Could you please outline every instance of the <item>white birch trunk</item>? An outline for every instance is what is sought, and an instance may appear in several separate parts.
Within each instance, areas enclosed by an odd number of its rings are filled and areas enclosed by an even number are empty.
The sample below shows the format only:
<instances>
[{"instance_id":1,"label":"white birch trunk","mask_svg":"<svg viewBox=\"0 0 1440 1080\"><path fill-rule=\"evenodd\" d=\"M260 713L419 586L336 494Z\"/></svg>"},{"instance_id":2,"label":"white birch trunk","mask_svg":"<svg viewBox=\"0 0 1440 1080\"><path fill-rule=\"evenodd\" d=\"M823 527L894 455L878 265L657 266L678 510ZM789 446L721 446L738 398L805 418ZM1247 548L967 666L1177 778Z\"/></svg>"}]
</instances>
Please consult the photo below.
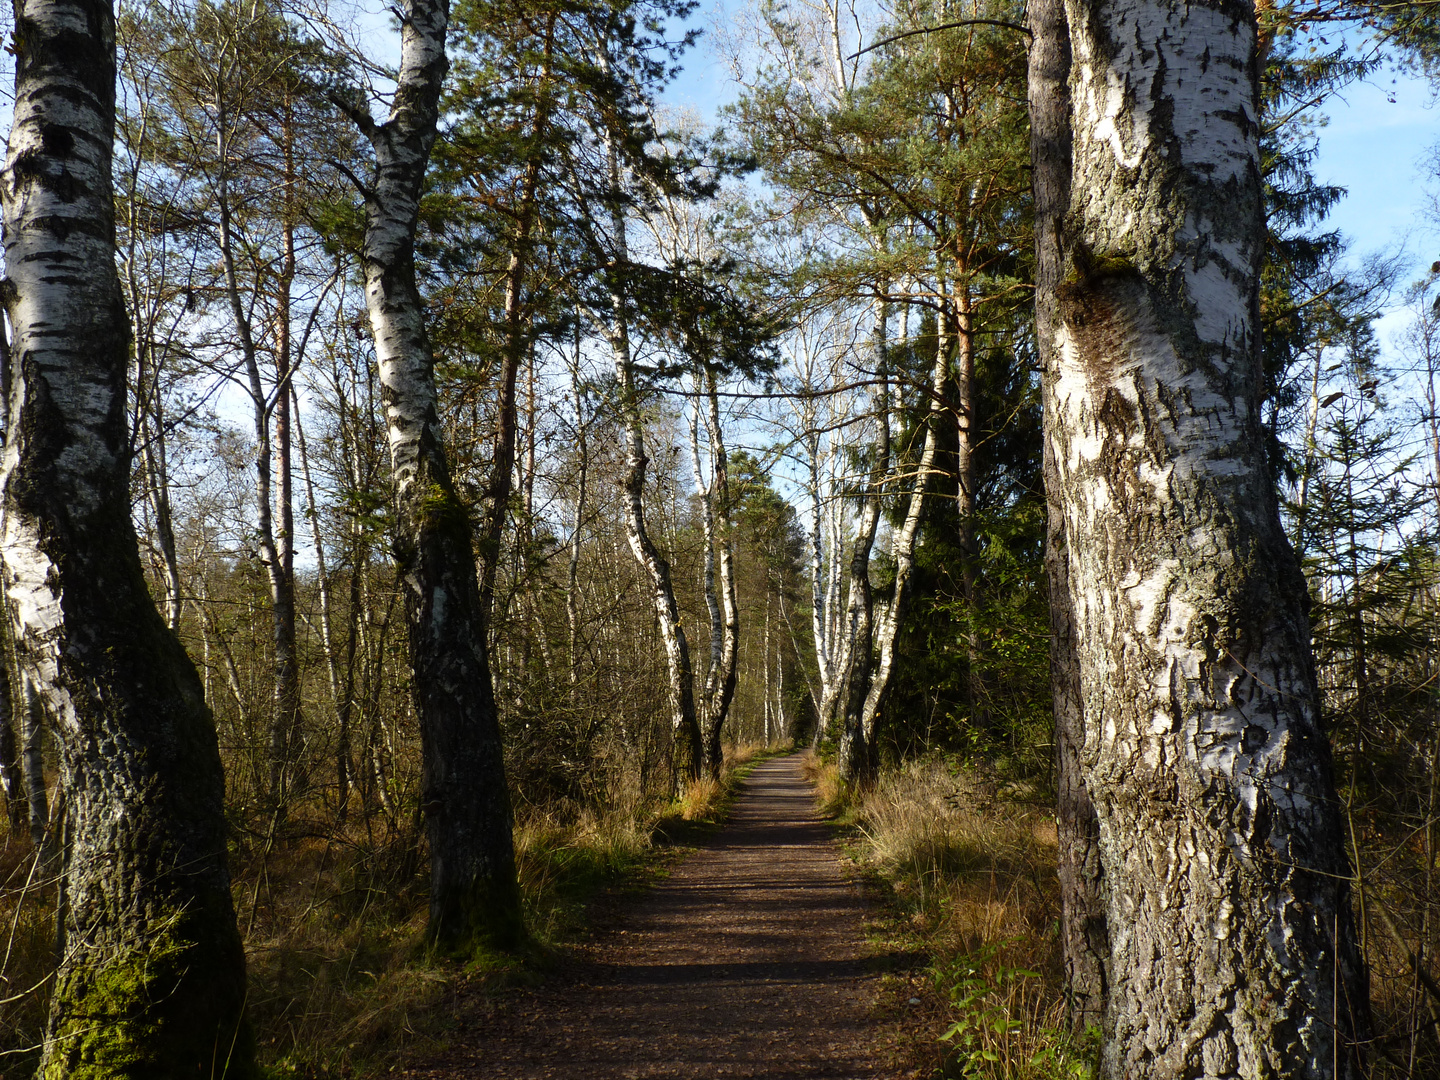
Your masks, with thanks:
<instances>
[{"instance_id":1,"label":"white birch trunk","mask_svg":"<svg viewBox=\"0 0 1440 1080\"><path fill-rule=\"evenodd\" d=\"M685 773L690 780L698 779L704 767L704 745L695 705L692 669L688 643L680 618L667 560L663 557L647 529L644 494L647 459L630 343L626 298L622 277L629 263L626 223L621 197L621 170L613 134L606 132L605 137L611 195L609 213L615 271L611 277L611 317L608 329L620 401L620 415L625 437L626 467L624 490L627 536L632 552L649 579L655 613L667 661L669 707L677 752L683 757Z\"/></svg>"},{"instance_id":2,"label":"white birch trunk","mask_svg":"<svg viewBox=\"0 0 1440 1080\"><path fill-rule=\"evenodd\" d=\"M1257 285L1264 235L1258 143L1256 30L1249 3L1069 0L1074 173L1047 408L1062 513L1085 730L1080 766L1098 817L1111 951L1103 1071L1108 1078L1312 1078L1359 1075L1354 1040L1365 1024L1366 991L1351 933L1347 865L1309 646L1305 582L1281 528L1261 431Z\"/></svg>"},{"instance_id":3,"label":"white birch trunk","mask_svg":"<svg viewBox=\"0 0 1440 1080\"><path fill-rule=\"evenodd\" d=\"M374 124L361 101L337 99L368 138L376 160L372 182L365 192L366 226L363 248L366 296L383 393L397 515L395 549L403 584L416 709L422 738L422 808L427 817L431 865L429 937L445 951L463 955L485 944L512 946L523 933L513 849L512 821L478 579L472 553L470 516L452 481L438 415L433 355L415 279L414 242L425 172L436 135L440 95L448 64L444 48L449 14L447 0L408 0L402 4L401 59L393 105L384 124Z\"/></svg>"},{"instance_id":4,"label":"white birch trunk","mask_svg":"<svg viewBox=\"0 0 1440 1080\"><path fill-rule=\"evenodd\" d=\"M719 780L723 758L721 738L737 686L739 638L739 618L726 453L720 417L717 380L713 369L704 372L705 414L711 478L705 493L707 557L718 551L719 571L719 608L712 608L712 651L715 661L706 678L706 725L704 731L708 763L713 778ZM707 582L709 600L716 591L713 578Z\"/></svg>"},{"instance_id":5,"label":"white birch trunk","mask_svg":"<svg viewBox=\"0 0 1440 1080\"><path fill-rule=\"evenodd\" d=\"M1043 471L1047 508L1044 561L1050 610L1050 676L1054 715L1054 756L1056 775L1057 876L1060 889L1059 933L1071 1029L1081 1033L1103 1025L1108 982L1107 967L1109 954L1105 886L1099 847L1099 824L1082 775L1080 752L1084 743L1084 725L1069 578L1062 493L1055 462L1055 432L1044 434ZM1049 412L1056 371L1054 338L1059 316L1057 290L1063 276L1062 223L1069 209L1071 190L1070 45L1064 0L1031 0L1026 10L1033 37L1027 58L1036 249L1036 329L1038 354L1043 369L1042 398Z\"/></svg>"},{"instance_id":6,"label":"white birch trunk","mask_svg":"<svg viewBox=\"0 0 1440 1080\"><path fill-rule=\"evenodd\" d=\"M847 780L867 782L873 777L875 765L863 733L863 713L873 670L873 602L869 574L869 562L880 515L882 491L890 467L890 395L886 369L888 306L883 298L876 297L873 348L878 381L873 397L878 436L849 563L844 641L836 681L836 696L832 708L833 722L838 723L840 770Z\"/></svg>"},{"instance_id":7,"label":"white birch trunk","mask_svg":"<svg viewBox=\"0 0 1440 1080\"><path fill-rule=\"evenodd\" d=\"M900 623L906 612L917 537L924 508L926 491L939 450L940 424L944 412L942 403L949 363L949 340L943 332L938 335L935 361L932 368L928 416L922 450L913 479L905 519L892 538L892 555L895 561L895 581L892 599L883 609L875 635L877 657L876 668L864 703L862 734L872 760L876 759L879 715L890 689L895 659L895 645Z\"/></svg>"},{"instance_id":8,"label":"white birch trunk","mask_svg":"<svg viewBox=\"0 0 1440 1080\"><path fill-rule=\"evenodd\" d=\"M5 589L21 677L33 688L53 726L64 806L57 958L40 1073L45 1076L253 1077L253 1051L243 1020L244 958L235 924L227 866L222 774L216 738L197 672L149 597L131 517L125 388L130 336L116 269L111 157L115 136L115 33L107 0L20 0L16 5L16 98L3 176L5 279L0 293L10 325L0 541Z\"/></svg>"}]
</instances>

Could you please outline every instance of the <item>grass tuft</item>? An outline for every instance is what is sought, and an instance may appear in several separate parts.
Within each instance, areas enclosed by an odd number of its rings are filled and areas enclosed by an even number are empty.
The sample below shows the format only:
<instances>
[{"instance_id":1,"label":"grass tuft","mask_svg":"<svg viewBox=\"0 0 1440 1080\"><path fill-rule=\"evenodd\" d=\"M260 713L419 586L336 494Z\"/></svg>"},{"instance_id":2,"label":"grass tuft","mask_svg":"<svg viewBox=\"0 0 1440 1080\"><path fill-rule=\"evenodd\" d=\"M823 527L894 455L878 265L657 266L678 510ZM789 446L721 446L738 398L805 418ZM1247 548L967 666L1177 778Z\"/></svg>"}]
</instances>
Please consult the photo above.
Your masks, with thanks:
<instances>
[{"instance_id":1,"label":"grass tuft","mask_svg":"<svg viewBox=\"0 0 1440 1080\"><path fill-rule=\"evenodd\" d=\"M887 916L880 930L886 950L923 957L922 970L890 976L892 993L903 1001L915 1064L933 1076L998 1080L1088 1080L1096 1074L1097 1043L1068 1033L1057 936L1058 896L1054 824L1049 808L1027 800L1031 790L1014 784L1001 790L983 768L928 757L883 773L876 784L862 792L846 787L833 765L810 756L805 764L822 806L851 836L851 851L887 898Z\"/></svg>"}]
</instances>

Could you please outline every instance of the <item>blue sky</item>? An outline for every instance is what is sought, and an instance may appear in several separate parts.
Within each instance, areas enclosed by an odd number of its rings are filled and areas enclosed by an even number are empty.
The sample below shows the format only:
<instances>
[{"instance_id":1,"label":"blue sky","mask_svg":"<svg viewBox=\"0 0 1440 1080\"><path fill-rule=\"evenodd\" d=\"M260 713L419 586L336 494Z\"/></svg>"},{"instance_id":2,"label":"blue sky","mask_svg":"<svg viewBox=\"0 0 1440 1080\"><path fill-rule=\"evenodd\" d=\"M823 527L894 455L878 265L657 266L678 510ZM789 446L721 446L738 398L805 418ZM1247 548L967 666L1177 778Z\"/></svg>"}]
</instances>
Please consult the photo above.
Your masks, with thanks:
<instances>
[{"instance_id":1,"label":"blue sky","mask_svg":"<svg viewBox=\"0 0 1440 1080\"><path fill-rule=\"evenodd\" d=\"M1352 238L1362 251L1409 238L1417 261L1427 264L1440 256L1434 225L1427 218L1427 206L1435 184L1424 168L1424 159L1440 137L1440 108L1433 103L1430 87L1421 80L1405 75L1387 74L1351 88L1328 106L1329 122L1319 133L1320 153L1316 171L1319 178L1348 188L1348 195L1331 215L1331 223Z\"/></svg>"},{"instance_id":2,"label":"blue sky","mask_svg":"<svg viewBox=\"0 0 1440 1080\"><path fill-rule=\"evenodd\" d=\"M1399 290L1375 330L1385 359L1401 368L1408 366L1395 340L1412 320L1402 298L1405 287L1423 275L1430 264L1440 258L1440 232L1433 208L1440 186L1428 163L1440 140L1440 107L1429 83L1408 74L1389 72L1347 90L1327 105L1328 124L1320 130L1316 178L1347 188L1347 196L1333 209L1328 222L1348 237L1355 258L1386 249L1403 248L1405 256Z\"/></svg>"}]
</instances>

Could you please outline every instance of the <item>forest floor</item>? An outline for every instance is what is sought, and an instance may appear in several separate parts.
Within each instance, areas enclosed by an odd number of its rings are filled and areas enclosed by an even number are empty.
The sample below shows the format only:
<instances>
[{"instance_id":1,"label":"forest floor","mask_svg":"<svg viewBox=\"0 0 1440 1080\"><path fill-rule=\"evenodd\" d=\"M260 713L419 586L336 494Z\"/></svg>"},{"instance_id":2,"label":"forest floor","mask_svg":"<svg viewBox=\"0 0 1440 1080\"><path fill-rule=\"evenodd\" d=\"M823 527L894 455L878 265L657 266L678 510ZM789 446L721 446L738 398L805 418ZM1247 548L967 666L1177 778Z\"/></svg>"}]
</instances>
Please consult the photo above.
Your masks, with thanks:
<instances>
[{"instance_id":1,"label":"forest floor","mask_svg":"<svg viewBox=\"0 0 1440 1080\"><path fill-rule=\"evenodd\" d=\"M764 761L743 781L727 825L655 887L620 907L541 986L508 995L503 1001L463 1000L451 1043L442 1055L406 1069L406 1075L439 1080L522 1080L745 1077L766 1080L897 1078L912 1074L894 1061L904 1056L898 1022L880 977L886 967L904 966L904 958L878 955L864 938L869 907L862 884L842 870L840 849L816 809L813 787L803 778L800 754Z\"/></svg>"}]
</instances>

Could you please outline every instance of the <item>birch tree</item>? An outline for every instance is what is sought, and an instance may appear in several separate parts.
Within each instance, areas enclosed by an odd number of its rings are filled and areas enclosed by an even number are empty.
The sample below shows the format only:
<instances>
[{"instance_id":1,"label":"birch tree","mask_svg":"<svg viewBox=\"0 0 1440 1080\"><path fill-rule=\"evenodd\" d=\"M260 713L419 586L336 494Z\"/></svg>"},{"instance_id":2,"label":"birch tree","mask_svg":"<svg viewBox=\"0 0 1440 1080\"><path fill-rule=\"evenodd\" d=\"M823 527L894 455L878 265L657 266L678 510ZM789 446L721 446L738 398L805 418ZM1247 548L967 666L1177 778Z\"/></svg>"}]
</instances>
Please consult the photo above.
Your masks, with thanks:
<instances>
[{"instance_id":1,"label":"birch tree","mask_svg":"<svg viewBox=\"0 0 1440 1080\"><path fill-rule=\"evenodd\" d=\"M630 269L619 158L610 132L607 150L611 180L610 240L615 252L615 265L606 276L612 299L612 311L607 330L614 366L626 461L624 488L627 536L634 556L646 572L667 661L669 680L669 705L678 753L683 756L685 773L691 781L700 777L705 757L694 695L692 664L687 636L681 622L669 563L649 533L644 498L646 471L650 461L646 452L630 330L625 271Z\"/></svg>"},{"instance_id":2,"label":"birch tree","mask_svg":"<svg viewBox=\"0 0 1440 1080\"><path fill-rule=\"evenodd\" d=\"M253 1075L253 1053L244 1019L244 958L234 919L226 861L223 781L216 738L197 672L148 595L131 518L125 392L130 334L115 265L115 228L111 169L115 130L115 26L110 4L79 0L32 3L16 4L16 101L3 181L6 314L11 328L4 373L8 399L3 478L4 581L20 667L54 723L64 801L63 890L55 980L40 1072L45 1077L139 1075L162 1078Z\"/></svg>"},{"instance_id":3,"label":"birch tree","mask_svg":"<svg viewBox=\"0 0 1440 1080\"><path fill-rule=\"evenodd\" d=\"M1046 193L1055 262L1047 282L1046 428L1063 544L1083 740L1077 751L1080 776L1096 814L1109 943L1102 1068L1106 1077L1357 1077L1368 999L1351 927L1348 869L1310 651L1305 582L1280 525L1261 423L1257 283L1265 238L1258 142L1256 26L1250 5L1150 2L1122 5L1066 0L1063 35L1042 58L1052 75L1068 46L1070 177L1059 142L1036 156L1037 184L1062 184ZM1046 105L1064 107L1057 86Z\"/></svg>"},{"instance_id":4,"label":"birch tree","mask_svg":"<svg viewBox=\"0 0 1440 1080\"><path fill-rule=\"evenodd\" d=\"M942 324L936 336L936 350L931 375L922 449L914 464L905 516L891 537L890 551L895 564L895 577L891 598L881 611L875 633L876 658L872 678L864 699L860 735L866 746L866 761L870 768L878 767L877 735L880 714L890 690L895 664L897 634L907 609L917 541L928 488L932 479L940 446L944 395L949 366L949 343Z\"/></svg>"},{"instance_id":5,"label":"birch tree","mask_svg":"<svg viewBox=\"0 0 1440 1080\"><path fill-rule=\"evenodd\" d=\"M1109 948L1099 844L1099 823L1081 771L1079 755L1085 735L1070 593L1065 520L1053 433L1047 431L1044 444L1044 481L1047 498L1045 564L1051 616L1050 655L1057 793L1056 821L1061 912L1060 938L1071 1024L1080 1031L1103 1023ZM1046 373L1055 371L1058 289L1064 270L1059 230L1070 199L1071 147L1069 77L1071 55L1064 0L1033 0L1028 9L1032 34L1028 70L1036 255L1036 338L1041 366ZM1048 404L1055 383L1048 376L1042 385Z\"/></svg>"},{"instance_id":6,"label":"birch tree","mask_svg":"<svg viewBox=\"0 0 1440 1080\"><path fill-rule=\"evenodd\" d=\"M484 943L511 946L523 933L514 859L511 811L468 513L453 482L439 421L433 355L415 275L415 238L425 171L436 136L441 91L448 66L445 49L449 10L447 0L408 0L401 16L401 62L387 119L377 124L359 93L334 95L370 142L374 156L373 176L360 184L366 205L362 253L366 299L383 389L396 511L394 547L404 585L415 703L421 726L423 791L431 864L429 938L444 950L463 954Z\"/></svg>"}]
</instances>

